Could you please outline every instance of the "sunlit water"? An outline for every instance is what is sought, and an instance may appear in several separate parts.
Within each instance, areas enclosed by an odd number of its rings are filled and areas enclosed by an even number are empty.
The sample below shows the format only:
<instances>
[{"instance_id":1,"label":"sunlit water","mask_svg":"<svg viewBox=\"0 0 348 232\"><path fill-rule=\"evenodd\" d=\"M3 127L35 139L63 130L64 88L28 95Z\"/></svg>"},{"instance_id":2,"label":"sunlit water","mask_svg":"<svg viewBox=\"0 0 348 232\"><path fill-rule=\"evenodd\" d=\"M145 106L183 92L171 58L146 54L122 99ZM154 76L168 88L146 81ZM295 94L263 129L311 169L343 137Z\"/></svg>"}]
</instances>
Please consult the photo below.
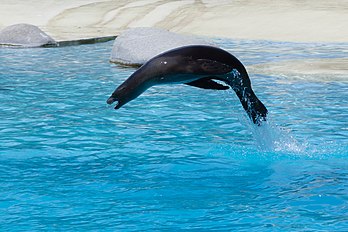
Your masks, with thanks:
<instances>
[{"instance_id":1,"label":"sunlit water","mask_svg":"<svg viewBox=\"0 0 348 232\"><path fill-rule=\"evenodd\" d=\"M263 75L251 75L254 91L269 109L269 122L261 128L251 125L234 93L230 91L211 91L180 85L154 87L116 112L104 102L115 88L134 71L108 63L112 42L103 44L47 49L0 49L0 231L68 230L123 231L155 230L300 231L348 231L348 82L311 82L282 79ZM301 58L334 58L347 57L348 44L302 44L217 40L219 44L237 56L247 65L282 60Z\"/></svg>"}]
</instances>

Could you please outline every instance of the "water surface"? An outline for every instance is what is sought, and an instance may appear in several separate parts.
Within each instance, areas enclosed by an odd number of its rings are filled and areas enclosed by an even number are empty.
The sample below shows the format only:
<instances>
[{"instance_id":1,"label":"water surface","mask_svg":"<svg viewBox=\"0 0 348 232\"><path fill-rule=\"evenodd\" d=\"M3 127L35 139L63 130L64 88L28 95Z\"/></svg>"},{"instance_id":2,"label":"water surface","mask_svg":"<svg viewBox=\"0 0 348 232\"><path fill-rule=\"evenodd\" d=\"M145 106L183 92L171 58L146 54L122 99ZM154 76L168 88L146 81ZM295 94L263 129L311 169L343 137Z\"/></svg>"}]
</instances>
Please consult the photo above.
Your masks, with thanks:
<instances>
[{"instance_id":1,"label":"water surface","mask_svg":"<svg viewBox=\"0 0 348 232\"><path fill-rule=\"evenodd\" d=\"M260 129L251 125L234 93L199 89L183 85L154 87L116 112L104 102L116 87L134 71L110 64L108 60L112 42L101 44L45 49L0 49L0 229L13 231L54 230L101 230L105 231L174 230L303 231L347 231L348 221L348 82L291 80L263 75L251 75L254 91L269 109L269 123ZM248 65L283 60L306 58L347 58L348 44L317 44L273 43L265 41L244 41L216 40L223 48L227 49Z\"/></svg>"}]
</instances>

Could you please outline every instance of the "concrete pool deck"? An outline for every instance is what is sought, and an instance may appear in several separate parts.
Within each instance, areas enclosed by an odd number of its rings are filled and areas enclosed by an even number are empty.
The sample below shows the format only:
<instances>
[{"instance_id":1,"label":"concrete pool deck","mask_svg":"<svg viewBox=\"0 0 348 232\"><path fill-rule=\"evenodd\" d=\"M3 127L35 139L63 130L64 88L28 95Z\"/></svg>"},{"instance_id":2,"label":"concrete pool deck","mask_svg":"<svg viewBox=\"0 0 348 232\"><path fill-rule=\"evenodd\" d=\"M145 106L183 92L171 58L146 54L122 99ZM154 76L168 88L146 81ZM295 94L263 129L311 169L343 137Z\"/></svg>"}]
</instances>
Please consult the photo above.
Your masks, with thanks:
<instances>
[{"instance_id":1,"label":"concrete pool deck","mask_svg":"<svg viewBox=\"0 0 348 232\"><path fill-rule=\"evenodd\" d=\"M118 35L127 28L138 27L160 27L178 33L212 37L219 37L235 39L265 40L276 41L301 42L348 43L348 5L346 0L335 0L331 1L319 0L305 0L301 1L281 0L261 0L257 1L239 0L234 1L230 0L188 0L180 1L158 0L139 0L135 1L123 0L50 0L46 1L34 0L24 2L19 0L2 0L0 10L0 30L9 25L20 23L34 24L58 41L67 41ZM306 68L315 67L317 72L320 65L302 67ZM325 64L325 71L330 71L330 67ZM337 67L331 60L328 64ZM340 60L340 67L344 66ZM342 71L347 74L347 69ZM321 61L315 60L316 64Z\"/></svg>"},{"instance_id":2,"label":"concrete pool deck","mask_svg":"<svg viewBox=\"0 0 348 232\"><path fill-rule=\"evenodd\" d=\"M72 40L84 38L117 35L126 28L135 27L157 27L180 33L197 35L238 39L272 40L279 41L310 42L348 42L348 4L346 0L335 0L331 1L319 0L305 0L301 1L281 0L261 0L257 1L239 0L234 1L228 0L204 0L200 1L188 0L181 1L159 0L139 0L135 1L123 0L50 0L46 1L38 0L32 0L24 2L19 0L2 0L0 11L0 29L16 23L29 23L37 26L57 40Z\"/></svg>"}]
</instances>

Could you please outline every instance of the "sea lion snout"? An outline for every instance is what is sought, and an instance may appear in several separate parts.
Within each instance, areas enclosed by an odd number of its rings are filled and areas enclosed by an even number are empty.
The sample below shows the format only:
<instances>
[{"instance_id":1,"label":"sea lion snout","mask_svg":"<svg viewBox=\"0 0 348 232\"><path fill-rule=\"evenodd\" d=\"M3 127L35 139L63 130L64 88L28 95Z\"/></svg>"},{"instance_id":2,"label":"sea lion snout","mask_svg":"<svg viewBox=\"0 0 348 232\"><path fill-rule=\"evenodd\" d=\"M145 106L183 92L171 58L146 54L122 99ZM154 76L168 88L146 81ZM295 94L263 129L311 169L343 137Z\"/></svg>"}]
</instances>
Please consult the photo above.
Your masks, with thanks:
<instances>
[{"instance_id":1,"label":"sea lion snout","mask_svg":"<svg viewBox=\"0 0 348 232\"><path fill-rule=\"evenodd\" d=\"M122 105L123 107L124 103L115 97L113 96L112 96L108 98L107 103L108 104L110 105L114 103L114 102L118 102L117 103L114 108L115 109L119 109Z\"/></svg>"},{"instance_id":2,"label":"sea lion snout","mask_svg":"<svg viewBox=\"0 0 348 232\"><path fill-rule=\"evenodd\" d=\"M118 100L112 96L107 99L107 104L111 104L115 102L116 101Z\"/></svg>"}]
</instances>

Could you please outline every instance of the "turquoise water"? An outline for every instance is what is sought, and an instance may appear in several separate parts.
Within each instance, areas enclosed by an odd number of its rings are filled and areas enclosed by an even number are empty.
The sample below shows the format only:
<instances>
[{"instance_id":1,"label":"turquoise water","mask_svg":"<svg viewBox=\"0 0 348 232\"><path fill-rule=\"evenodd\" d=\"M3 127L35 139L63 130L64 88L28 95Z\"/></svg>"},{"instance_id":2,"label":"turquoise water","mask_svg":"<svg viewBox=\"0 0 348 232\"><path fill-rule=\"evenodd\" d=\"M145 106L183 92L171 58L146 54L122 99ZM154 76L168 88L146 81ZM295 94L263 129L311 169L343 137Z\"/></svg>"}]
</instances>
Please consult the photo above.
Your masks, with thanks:
<instances>
[{"instance_id":1,"label":"turquoise water","mask_svg":"<svg viewBox=\"0 0 348 232\"><path fill-rule=\"evenodd\" d=\"M268 108L270 117L267 125L258 128L251 125L233 92L211 91L180 85L154 87L118 111L107 105L106 100L116 87L134 71L108 63L112 43L48 49L0 49L0 231L72 230L117 231L219 230L225 231L348 231L348 82L308 82L301 80L287 80L264 75L251 75L255 92ZM348 56L348 44L312 44L272 43L265 41L240 41L216 40L222 47L227 49L248 65L281 60L304 58L339 58Z\"/></svg>"}]
</instances>

